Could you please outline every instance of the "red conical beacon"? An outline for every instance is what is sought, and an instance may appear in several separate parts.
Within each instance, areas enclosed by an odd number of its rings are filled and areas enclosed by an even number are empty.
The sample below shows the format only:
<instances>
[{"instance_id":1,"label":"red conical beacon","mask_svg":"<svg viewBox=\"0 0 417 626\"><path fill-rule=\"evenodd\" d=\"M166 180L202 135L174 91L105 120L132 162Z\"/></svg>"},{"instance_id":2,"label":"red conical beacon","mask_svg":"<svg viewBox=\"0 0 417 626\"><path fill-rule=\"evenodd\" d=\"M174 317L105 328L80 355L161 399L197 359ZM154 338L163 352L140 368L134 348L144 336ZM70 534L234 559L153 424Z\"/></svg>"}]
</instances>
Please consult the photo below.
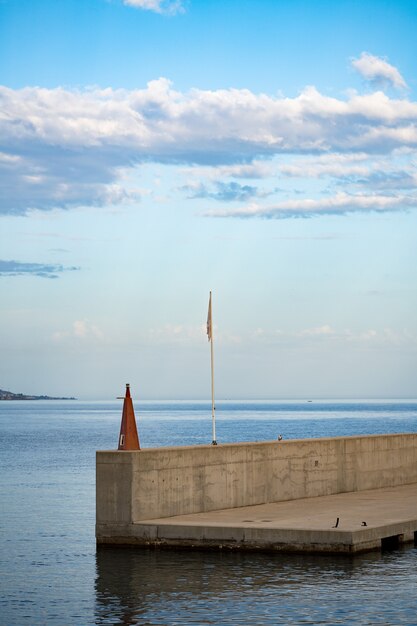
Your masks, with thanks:
<instances>
[{"instance_id":1,"label":"red conical beacon","mask_svg":"<svg viewBox=\"0 0 417 626\"><path fill-rule=\"evenodd\" d=\"M130 393L130 385L126 383L126 393L124 399L122 418L118 446L118 450L140 450L140 446L136 424L135 415L132 400Z\"/></svg>"}]
</instances>

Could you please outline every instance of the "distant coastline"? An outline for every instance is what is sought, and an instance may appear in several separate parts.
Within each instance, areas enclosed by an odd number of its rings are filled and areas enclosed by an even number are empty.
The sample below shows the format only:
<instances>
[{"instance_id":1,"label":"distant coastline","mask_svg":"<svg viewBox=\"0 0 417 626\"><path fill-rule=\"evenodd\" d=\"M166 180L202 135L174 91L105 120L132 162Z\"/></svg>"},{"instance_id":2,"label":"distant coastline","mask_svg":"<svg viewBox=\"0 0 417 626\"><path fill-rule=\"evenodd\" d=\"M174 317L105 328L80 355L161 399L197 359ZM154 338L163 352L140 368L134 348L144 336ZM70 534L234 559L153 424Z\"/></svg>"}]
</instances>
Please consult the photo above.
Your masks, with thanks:
<instances>
[{"instance_id":1,"label":"distant coastline","mask_svg":"<svg viewBox=\"0 0 417 626\"><path fill-rule=\"evenodd\" d=\"M8 391L0 389L0 401L15 400L76 400L76 397L53 397L45 395L31 395L19 393L15 393Z\"/></svg>"}]
</instances>

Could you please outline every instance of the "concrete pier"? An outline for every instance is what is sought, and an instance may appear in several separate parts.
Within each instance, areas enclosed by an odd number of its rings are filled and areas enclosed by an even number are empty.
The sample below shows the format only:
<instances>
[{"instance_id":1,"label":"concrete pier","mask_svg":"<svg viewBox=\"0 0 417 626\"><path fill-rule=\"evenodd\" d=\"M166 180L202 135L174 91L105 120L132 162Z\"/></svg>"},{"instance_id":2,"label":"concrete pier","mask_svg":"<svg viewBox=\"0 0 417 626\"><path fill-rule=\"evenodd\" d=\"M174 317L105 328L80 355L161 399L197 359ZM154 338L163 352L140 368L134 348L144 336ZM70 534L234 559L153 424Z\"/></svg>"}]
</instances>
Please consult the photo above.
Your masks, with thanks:
<instances>
[{"instance_id":1,"label":"concrete pier","mask_svg":"<svg viewBox=\"0 0 417 626\"><path fill-rule=\"evenodd\" d=\"M417 433L358 437L333 438L170 448L97 453L97 515L96 536L98 545L110 544L192 548L353 553L414 541L417 533Z\"/></svg>"},{"instance_id":2,"label":"concrete pier","mask_svg":"<svg viewBox=\"0 0 417 626\"><path fill-rule=\"evenodd\" d=\"M394 547L406 542L413 542L417 536L417 483L406 486L342 494L260 505L157 519L145 520L133 526L129 543L148 546L270 551L332 553L355 553L387 547ZM117 537L112 537L111 544L118 543ZM121 543L125 543L125 539L120 537ZM338 518L338 527L334 528Z\"/></svg>"}]
</instances>

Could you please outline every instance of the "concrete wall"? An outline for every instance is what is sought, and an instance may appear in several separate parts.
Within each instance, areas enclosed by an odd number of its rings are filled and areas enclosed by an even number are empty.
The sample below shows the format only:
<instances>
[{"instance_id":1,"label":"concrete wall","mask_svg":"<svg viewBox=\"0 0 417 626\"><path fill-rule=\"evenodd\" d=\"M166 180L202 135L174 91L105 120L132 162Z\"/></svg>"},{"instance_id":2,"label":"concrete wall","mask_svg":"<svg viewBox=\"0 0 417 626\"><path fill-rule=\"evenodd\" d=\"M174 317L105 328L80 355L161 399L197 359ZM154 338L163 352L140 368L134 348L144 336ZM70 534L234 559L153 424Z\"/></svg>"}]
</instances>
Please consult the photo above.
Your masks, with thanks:
<instances>
[{"instance_id":1,"label":"concrete wall","mask_svg":"<svg viewBox=\"0 0 417 626\"><path fill-rule=\"evenodd\" d=\"M131 524L141 520L309 497L394 486L417 482L417 434L388 435L312 439L186 447L147 449L139 451L97 451L97 524Z\"/></svg>"}]
</instances>

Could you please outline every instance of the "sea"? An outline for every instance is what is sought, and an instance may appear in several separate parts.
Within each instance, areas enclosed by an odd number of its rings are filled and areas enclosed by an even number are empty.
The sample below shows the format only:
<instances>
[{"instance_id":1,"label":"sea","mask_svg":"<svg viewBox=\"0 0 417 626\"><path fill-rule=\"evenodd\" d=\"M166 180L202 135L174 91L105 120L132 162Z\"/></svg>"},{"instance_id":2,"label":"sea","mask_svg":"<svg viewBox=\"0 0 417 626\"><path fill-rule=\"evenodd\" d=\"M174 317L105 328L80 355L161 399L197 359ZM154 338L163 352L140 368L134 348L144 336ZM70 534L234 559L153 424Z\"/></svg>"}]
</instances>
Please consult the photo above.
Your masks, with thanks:
<instances>
[{"instance_id":1,"label":"sea","mask_svg":"<svg viewBox=\"0 0 417 626\"><path fill-rule=\"evenodd\" d=\"M411 544L393 551L352 556L327 556L166 551L154 549L96 549L94 533L95 517L95 451L117 448L122 402L50 401L0 401L0 560L0 624L6 626L79 626L102 625L122 626L242 625L417 625L417 548ZM417 401L318 401L220 402L216 405L218 443L273 440L281 434L284 439L405 432L417 432ZM211 408L208 402L134 402L141 447L203 444L212 442Z\"/></svg>"}]
</instances>

